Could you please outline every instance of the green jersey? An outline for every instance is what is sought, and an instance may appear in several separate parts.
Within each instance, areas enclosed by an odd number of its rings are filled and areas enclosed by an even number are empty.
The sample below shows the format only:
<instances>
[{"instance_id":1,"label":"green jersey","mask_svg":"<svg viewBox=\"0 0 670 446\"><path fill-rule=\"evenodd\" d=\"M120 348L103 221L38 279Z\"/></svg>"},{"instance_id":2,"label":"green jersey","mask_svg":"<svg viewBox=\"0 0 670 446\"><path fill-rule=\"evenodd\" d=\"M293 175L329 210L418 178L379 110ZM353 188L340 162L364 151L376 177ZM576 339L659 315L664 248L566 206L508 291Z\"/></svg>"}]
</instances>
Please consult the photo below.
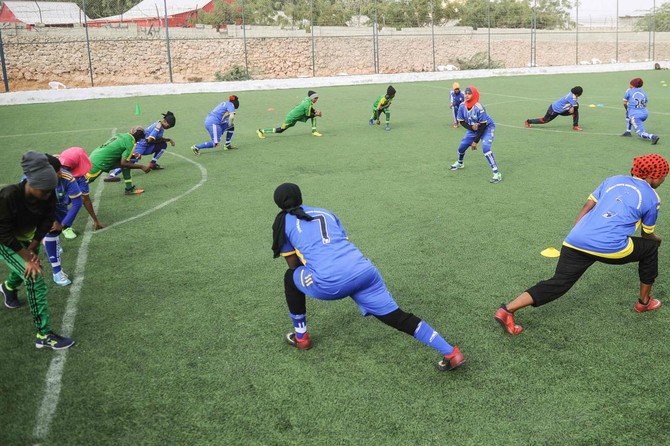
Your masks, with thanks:
<instances>
[{"instance_id":1,"label":"green jersey","mask_svg":"<svg viewBox=\"0 0 670 446\"><path fill-rule=\"evenodd\" d=\"M309 118L313 117L313 104L310 98L306 96L306 98L302 100L300 104L298 105L288 113L286 117L285 122L289 124L294 124L299 121L302 122L306 122Z\"/></svg>"},{"instance_id":2,"label":"green jersey","mask_svg":"<svg viewBox=\"0 0 670 446\"><path fill-rule=\"evenodd\" d=\"M105 171L109 171L119 166L121 158L129 160L133 157L135 145L135 138L129 133L124 133L115 135L102 145L93 150L90 155L90 159L94 168Z\"/></svg>"},{"instance_id":3,"label":"green jersey","mask_svg":"<svg viewBox=\"0 0 670 446\"><path fill-rule=\"evenodd\" d=\"M390 107L392 102L393 98L387 98L386 95L379 96L373 105L373 110L382 110L384 111Z\"/></svg>"}]
</instances>

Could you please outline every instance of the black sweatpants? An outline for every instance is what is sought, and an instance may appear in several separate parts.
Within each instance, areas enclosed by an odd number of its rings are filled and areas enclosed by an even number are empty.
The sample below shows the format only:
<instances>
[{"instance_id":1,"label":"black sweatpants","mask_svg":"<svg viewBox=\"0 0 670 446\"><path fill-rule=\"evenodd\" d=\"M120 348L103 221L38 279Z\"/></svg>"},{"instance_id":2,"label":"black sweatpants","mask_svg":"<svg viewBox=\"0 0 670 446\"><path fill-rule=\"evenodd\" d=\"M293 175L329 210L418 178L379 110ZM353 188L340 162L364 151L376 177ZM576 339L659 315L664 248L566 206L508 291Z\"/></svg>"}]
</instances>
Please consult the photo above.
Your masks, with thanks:
<instances>
[{"instance_id":1,"label":"black sweatpants","mask_svg":"<svg viewBox=\"0 0 670 446\"><path fill-rule=\"evenodd\" d=\"M566 110L566 111L560 113L556 113L550 104L544 117L536 119L528 119L528 124L544 124L550 122L558 116L571 116L570 112ZM578 126L579 118L578 106L574 108L574 113L572 114L573 120L573 126Z\"/></svg>"},{"instance_id":2,"label":"black sweatpants","mask_svg":"<svg viewBox=\"0 0 670 446\"><path fill-rule=\"evenodd\" d=\"M564 295L577 281L593 263L598 262L609 264L623 264L635 262L639 262L638 272L640 283L652 285L658 275L658 245L656 241L639 237L631 237L634 247L632 253L625 257L613 259L593 255L564 246L562 246L558 263L553 277L547 280L542 281L527 290L533 300L533 306L537 307L548 303Z\"/></svg>"}]
</instances>

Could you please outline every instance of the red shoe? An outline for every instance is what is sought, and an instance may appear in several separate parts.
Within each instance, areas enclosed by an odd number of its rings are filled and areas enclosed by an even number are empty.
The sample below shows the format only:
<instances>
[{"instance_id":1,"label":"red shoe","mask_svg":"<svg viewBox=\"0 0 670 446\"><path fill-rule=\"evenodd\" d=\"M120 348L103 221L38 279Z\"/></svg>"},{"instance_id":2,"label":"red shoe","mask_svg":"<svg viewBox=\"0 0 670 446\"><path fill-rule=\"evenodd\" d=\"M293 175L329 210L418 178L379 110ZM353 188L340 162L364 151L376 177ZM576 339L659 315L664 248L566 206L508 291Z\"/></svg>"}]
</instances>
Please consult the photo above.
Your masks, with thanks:
<instances>
[{"instance_id":1,"label":"red shoe","mask_svg":"<svg viewBox=\"0 0 670 446\"><path fill-rule=\"evenodd\" d=\"M448 371L452 370L461 365L465 362L465 359L459 348L455 346L451 354L447 355L444 355L442 359L434 364L436 368L440 371Z\"/></svg>"},{"instance_id":2,"label":"red shoe","mask_svg":"<svg viewBox=\"0 0 670 446\"><path fill-rule=\"evenodd\" d=\"M520 334L523 330L522 326L515 324L514 317L513 313L509 312L502 305L496 312L494 317L496 321L498 321L506 332L512 335Z\"/></svg>"},{"instance_id":3,"label":"red shoe","mask_svg":"<svg viewBox=\"0 0 670 446\"><path fill-rule=\"evenodd\" d=\"M638 313L646 312L656 310L662 306L662 302L654 298L651 297L646 305L641 303L638 300L634 306L634 311Z\"/></svg>"},{"instance_id":4,"label":"red shoe","mask_svg":"<svg viewBox=\"0 0 670 446\"><path fill-rule=\"evenodd\" d=\"M579 126L573 126L573 130L576 131L582 131L583 129Z\"/></svg>"},{"instance_id":5,"label":"red shoe","mask_svg":"<svg viewBox=\"0 0 670 446\"><path fill-rule=\"evenodd\" d=\"M527 119L524 124L526 128L531 128L531 125Z\"/></svg>"},{"instance_id":6,"label":"red shoe","mask_svg":"<svg viewBox=\"0 0 670 446\"><path fill-rule=\"evenodd\" d=\"M297 339L295 332L291 332L286 335L286 339L288 343L301 350L307 350L312 347L312 343L309 337L309 333L305 333L302 339Z\"/></svg>"},{"instance_id":7,"label":"red shoe","mask_svg":"<svg viewBox=\"0 0 670 446\"><path fill-rule=\"evenodd\" d=\"M125 195L135 195L144 193L144 190L142 189L138 189L134 186L130 189L126 189L125 191Z\"/></svg>"}]
</instances>

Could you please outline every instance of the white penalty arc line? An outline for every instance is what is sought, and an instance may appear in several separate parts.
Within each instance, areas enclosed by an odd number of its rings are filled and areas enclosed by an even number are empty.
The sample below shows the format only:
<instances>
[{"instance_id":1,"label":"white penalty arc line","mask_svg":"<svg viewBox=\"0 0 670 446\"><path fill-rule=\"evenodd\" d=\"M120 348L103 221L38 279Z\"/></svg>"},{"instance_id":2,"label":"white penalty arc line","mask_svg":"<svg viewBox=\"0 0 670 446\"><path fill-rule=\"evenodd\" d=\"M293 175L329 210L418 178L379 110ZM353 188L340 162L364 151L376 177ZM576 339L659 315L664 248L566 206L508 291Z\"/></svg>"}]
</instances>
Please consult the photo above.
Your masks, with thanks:
<instances>
[{"instance_id":1,"label":"white penalty arc line","mask_svg":"<svg viewBox=\"0 0 670 446\"><path fill-rule=\"evenodd\" d=\"M189 194L203 185L207 181L208 175L207 171L202 165L179 154L168 152L172 155L177 156L188 162L197 166L201 173L201 181L182 194L167 201L147 211L135 216L113 224L93 233L93 222L89 218L78 253L73 282L71 286L62 325L62 332L64 336L71 337L73 330L79 301L84 280L84 274L92 235L144 216L164 207ZM44 394L37 416L36 422L33 432L34 439L38 444L48 436L50 425L57 410L61 389L63 373L69 349L59 351L53 351L54 356L47 371ZM93 205L96 213L104 185L104 181L97 189L93 201Z\"/></svg>"},{"instance_id":2,"label":"white penalty arc line","mask_svg":"<svg viewBox=\"0 0 670 446\"><path fill-rule=\"evenodd\" d=\"M35 440L45 440L48 434L50 425L58 405L63 372L69 349L59 351L53 351L54 356L47 371L44 395L39 409L33 434ZM78 252L73 281L70 290L62 325L62 332L64 336L71 337L77 312L77 307L81 294L89 247L93 231L93 221L89 219L82 237L82 241ZM95 193L93 205L96 210L104 187L103 182Z\"/></svg>"},{"instance_id":3,"label":"white penalty arc line","mask_svg":"<svg viewBox=\"0 0 670 446\"><path fill-rule=\"evenodd\" d=\"M208 180L208 172L202 165L182 155L170 152L165 152L171 155L176 156L198 167L201 173L201 180L195 185L183 193L164 202L146 211L129 218L111 224L102 229L95 231L96 234L101 233L115 227L143 217L171 204L198 189Z\"/></svg>"}]
</instances>

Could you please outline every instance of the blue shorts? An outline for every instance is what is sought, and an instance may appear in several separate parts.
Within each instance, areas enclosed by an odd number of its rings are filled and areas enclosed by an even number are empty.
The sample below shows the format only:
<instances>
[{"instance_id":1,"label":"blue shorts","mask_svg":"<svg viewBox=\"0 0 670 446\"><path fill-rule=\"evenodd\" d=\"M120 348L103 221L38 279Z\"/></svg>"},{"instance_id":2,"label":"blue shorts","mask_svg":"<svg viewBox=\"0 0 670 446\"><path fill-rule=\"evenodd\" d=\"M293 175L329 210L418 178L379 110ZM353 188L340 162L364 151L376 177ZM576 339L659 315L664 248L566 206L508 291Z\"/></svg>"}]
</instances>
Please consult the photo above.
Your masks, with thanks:
<instances>
[{"instance_id":1,"label":"blue shorts","mask_svg":"<svg viewBox=\"0 0 670 446\"><path fill-rule=\"evenodd\" d=\"M338 300L349 296L356 302L364 317L370 314L380 316L385 315L399 308L385 284L378 270L373 266L357 277L343 283L335 284L330 283L326 284L321 283L304 265L294 271L293 276L294 284L304 293L313 298L321 300Z\"/></svg>"},{"instance_id":2,"label":"blue shorts","mask_svg":"<svg viewBox=\"0 0 670 446\"><path fill-rule=\"evenodd\" d=\"M145 146L136 146L134 153L139 155L144 156L152 154L158 154L161 150L165 150L167 147L167 142L161 142L154 144L148 144Z\"/></svg>"},{"instance_id":3,"label":"blue shorts","mask_svg":"<svg viewBox=\"0 0 670 446\"><path fill-rule=\"evenodd\" d=\"M215 145L221 143L221 137L226 130L228 130L228 123L221 124L218 120L211 120L207 119L209 120L205 120L205 127L209 134L210 134L211 140Z\"/></svg>"}]
</instances>

